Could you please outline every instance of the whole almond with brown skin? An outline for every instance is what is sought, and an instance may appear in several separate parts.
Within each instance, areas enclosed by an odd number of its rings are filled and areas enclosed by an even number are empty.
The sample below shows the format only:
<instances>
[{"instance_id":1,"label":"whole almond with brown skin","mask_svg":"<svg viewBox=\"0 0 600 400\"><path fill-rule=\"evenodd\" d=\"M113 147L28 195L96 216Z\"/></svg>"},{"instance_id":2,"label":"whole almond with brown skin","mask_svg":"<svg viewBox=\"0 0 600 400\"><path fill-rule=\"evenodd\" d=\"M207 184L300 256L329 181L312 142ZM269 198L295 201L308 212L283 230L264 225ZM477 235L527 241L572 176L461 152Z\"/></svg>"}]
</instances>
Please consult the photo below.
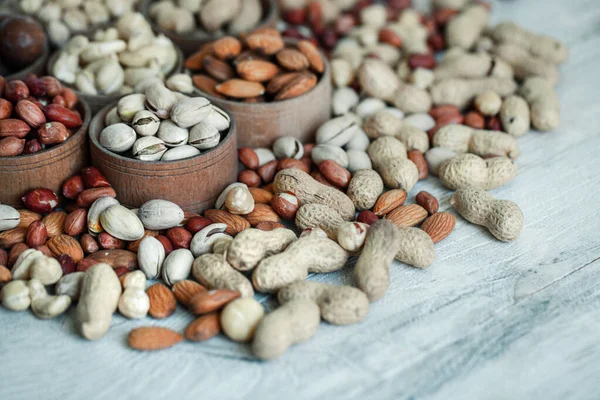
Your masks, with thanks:
<instances>
[{"instance_id":1,"label":"whole almond with brown skin","mask_svg":"<svg viewBox=\"0 0 600 400\"><path fill-rule=\"evenodd\" d=\"M209 75L216 80L220 82L225 81L231 79L235 77L235 72L231 66L223 61L220 60L212 55L207 55L202 59L203 70Z\"/></svg>"},{"instance_id":2,"label":"whole almond with brown skin","mask_svg":"<svg viewBox=\"0 0 600 400\"><path fill-rule=\"evenodd\" d=\"M227 211L223 210L209 209L204 212L204 216L206 217L215 223L223 223L227 225L226 233L233 236L246 229L250 228L250 223L244 218L238 215L231 214Z\"/></svg>"},{"instance_id":3,"label":"whole almond with brown skin","mask_svg":"<svg viewBox=\"0 0 600 400\"><path fill-rule=\"evenodd\" d=\"M254 188L249 188L249 190L254 200L255 204L270 204L272 197L273 199L273 194L261 188L252 187Z\"/></svg>"},{"instance_id":4,"label":"whole almond with brown skin","mask_svg":"<svg viewBox=\"0 0 600 400\"><path fill-rule=\"evenodd\" d=\"M298 48L308 60L310 65L312 69L321 74L324 70L324 65L323 60L319 51L315 45L311 42L307 40L300 40L297 45Z\"/></svg>"},{"instance_id":5,"label":"whole almond with brown skin","mask_svg":"<svg viewBox=\"0 0 600 400\"><path fill-rule=\"evenodd\" d=\"M6 119L10 117L12 113L13 109L12 103L6 99L0 98L0 120Z\"/></svg>"},{"instance_id":6,"label":"whole almond with brown skin","mask_svg":"<svg viewBox=\"0 0 600 400\"><path fill-rule=\"evenodd\" d=\"M148 295L150 302L149 314L154 318L161 319L166 318L175 312L177 301L172 291L168 287L161 283L155 283L146 290L146 294Z\"/></svg>"},{"instance_id":7,"label":"whole almond with brown skin","mask_svg":"<svg viewBox=\"0 0 600 400\"><path fill-rule=\"evenodd\" d=\"M0 284L4 284L10 282L12 279L12 275L10 270L5 266L1 264L0 265Z\"/></svg>"},{"instance_id":8,"label":"whole almond with brown skin","mask_svg":"<svg viewBox=\"0 0 600 400\"><path fill-rule=\"evenodd\" d=\"M191 299L188 307L191 312L195 314L205 314L220 309L230 302L240 297L240 292L226 289L216 289L218 290L203 291L198 293Z\"/></svg>"},{"instance_id":9,"label":"whole almond with brown skin","mask_svg":"<svg viewBox=\"0 0 600 400\"><path fill-rule=\"evenodd\" d=\"M309 91L315 87L317 83L317 78L314 74L310 73L302 73L295 78L280 90L275 97L275 100L284 100L296 97L301 95Z\"/></svg>"},{"instance_id":10,"label":"whole almond with brown skin","mask_svg":"<svg viewBox=\"0 0 600 400\"><path fill-rule=\"evenodd\" d=\"M99 246L94 237L89 234L85 233L87 234L83 234L80 240L81 247L85 254L92 254L98 251L99 250Z\"/></svg>"},{"instance_id":11,"label":"whole almond with brown skin","mask_svg":"<svg viewBox=\"0 0 600 400\"><path fill-rule=\"evenodd\" d=\"M10 252L9 251L7 266L10 268L12 268L19 257L25 250L29 249L29 245L28 247L24 242L22 243L18 243L11 247Z\"/></svg>"},{"instance_id":12,"label":"whole almond with brown skin","mask_svg":"<svg viewBox=\"0 0 600 400\"><path fill-rule=\"evenodd\" d=\"M67 129L62 123L53 121L48 123L43 124L37 131L38 138L41 143L45 145L59 144L64 142L69 138L70 134Z\"/></svg>"},{"instance_id":13,"label":"whole almond with brown skin","mask_svg":"<svg viewBox=\"0 0 600 400\"><path fill-rule=\"evenodd\" d=\"M377 216L383 216L387 214L393 210L401 206L406 201L407 193L402 189L394 189L380 195L374 206L373 211Z\"/></svg>"},{"instance_id":14,"label":"whole almond with brown skin","mask_svg":"<svg viewBox=\"0 0 600 400\"><path fill-rule=\"evenodd\" d=\"M201 91L208 94L218 98L224 98L224 96L218 92L215 89L218 84L218 82L210 77L201 74L197 74L192 77L193 82L196 87Z\"/></svg>"},{"instance_id":15,"label":"whole almond with brown skin","mask_svg":"<svg viewBox=\"0 0 600 400\"><path fill-rule=\"evenodd\" d=\"M19 118L25 122L31 127L35 129L40 127L46 122L46 118L41 110L32 102L28 100L20 100L15 107L15 112Z\"/></svg>"},{"instance_id":16,"label":"whole almond with brown skin","mask_svg":"<svg viewBox=\"0 0 600 400\"><path fill-rule=\"evenodd\" d=\"M173 285L172 290L176 298L182 305L187 307L193 296L202 291L208 290L197 282L190 280L183 280L178 282Z\"/></svg>"},{"instance_id":17,"label":"whole almond with brown skin","mask_svg":"<svg viewBox=\"0 0 600 400\"><path fill-rule=\"evenodd\" d=\"M422 191L417 194L416 198L416 202L427 211L430 215L436 213L439 208L439 203L436 197L429 193L430 192Z\"/></svg>"},{"instance_id":18,"label":"whole almond with brown skin","mask_svg":"<svg viewBox=\"0 0 600 400\"><path fill-rule=\"evenodd\" d=\"M237 181L245 184L250 188L254 188L259 187L261 183L261 179L257 172L252 170L242 170L238 175Z\"/></svg>"},{"instance_id":19,"label":"whole almond with brown skin","mask_svg":"<svg viewBox=\"0 0 600 400\"><path fill-rule=\"evenodd\" d=\"M12 137L20 139L24 138L28 134L31 129L29 125L23 121L19 119L10 118L6 119L0 120L0 138Z\"/></svg>"},{"instance_id":20,"label":"whole almond with brown skin","mask_svg":"<svg viewBox=\"0 0 600 400\"><path fill-rule=\"evenodd\" d=\"M280 35L276 35L268 33L256 32L246 37L246 42L249 48L262 54L267 55L272 55L284 48L284 43Z\"/></svg>"},{"instance_id":21,"label":"whole almond with brown skin","mask_svg":"<svg viewBox=\"0 0 600 400\"><path fill-rule=\"evenodd\" d=\"M248 147L238 148L238 158L241 163L247 168L252 170L256 170L259 165L259 160L257 155L254 150Z\"/></svg>"},{"instance_id":22,"label":"whole almond with brown skin","mask_svg":"<svg viewBox=\"0 0 600 400\"><path fill-rule=\"evenodd\" d=\"M256 226L258 223L267 221L272 222L280 222L281 220L279 216L270 205L264 204L256 204L252 212L248 214L244 215L245 219L249 222L251 226Z\"/></svg>"},{"instance_id":23,"label":"whole almond with brown skin","mask_svg":"<svg viewBox=\"0 0 600 400\"><path fill-rule=\"evenodd\" d=\"M101 232L98 236L97 240L100 248L107 250L118 249L125 249L125 242L122 240L114 237L106 232Z\"/></svg>"},{"instance_id":24,"label":"whole almond with brown skin","mask_svg":"<svg viewBox=\"0 0 600 400\"><path fill-rule=\"evenodd\" d=\"M21 139L14 137L8 137L0 139L0 157L7 157L18 156L22 154L24 150L25 146L25 139Z\"/></svg>"},{"instance_id":25,"label":"whole almond with brown skin","mask_svg":"<svg viewBox=\"0 0 600 400\"><path fill-rule=\"evenodd\" d=\"M301 71L307 69L310 65L309 61L305 55L301 51L293 49L287 48L283 49L277 53L276 58L280 65L288 70L293 71Z\"/></svg>"},{"instance_id":26,"label":"whole almond with brown skin","mask_svg":"<svg viewBox=\"0 0 600 400\"><path fill-rule=\"evenodd\" d=\"M279 68L274 64L270 62L261 60L246 60L248 61L243 61L237 64L236 69L239 76L245 80L255 82L263 82L271 80L279 72Z\"/></svg>"},{"instance_id":27,"label":"whole almond with brown skin","mask_svg":"<svg viewBox=\"0 0 600 400\"><path fill-rule=\"evenodd\" d=\"M412 150L407 153L408 159L412 161L416 166L419 174L418 177L419 180L426 179L428 176L428 166L426 161L423 155L423 153L418 150Z\"/></svg>"},{"instance_id":28,"label":"whole almond with brown skin","mask_svg":"<svg viewBox=\"0 0 600 400\"><path fill-rule=\"evenodd\" d=\"M108 250L98 251L88 256L86 259L93 260L97 262L106 263L110 265L115 269L120 268L126 268L130 270L136 269L138 266L137 258L137 254L127 250L119 249L112 249Z\"/></svg>"},{"instance_id":29,"label":"whole almond with brown skin","mask_svg":"<svg viewBox=\"0 0 600 400\"><path fill-rule=\"evenodd\" d=\"M261 179L265 183L271 183L274 179L276 172L277 174L278 160L272 160L258 168L257 172Z\"/></svg>"},{"instance_id":30,"label":"whole almond with brown skin","mask_svg":"<svg viewBox=\"0 0 600 400\"><path fill-rule=\"evenodd\" d=\"M45 225L47 230L48 236L50 238L60 235L64 233L64 228L67 215L64 211L54 211L42 219L42 221Z\"/></svg>"},{"instance_id":31,"label":"whole almond with brown skin","mask_svg":"<svg viewBox=\"0 0 600 400\"><path fill-rule=\"evenodd\" d=\"M240 79L230 79L216 86L215 89L218 92L224 95L229 97L240 98L247 98L259 96L264 94L265 90L263 85L257 82L253 82Z\"/></svg>"},{"instance_id":32,"label":"whole almond with brown skin","mask_svg":"<svg viewBox=\"0 0 600 400\"><path fill-rule=\"evenodd\" d=\"M205 341L218 334L221 330L220 319L220 312L212 312L196 319L187 326L184 334L186 339L197 342Z\"/></svg>"},{"instance_id":33,"label":"whole almond with brown skin","mask_svg":"<svg viewBox=\"0 0 600 400\"><path fill-rule=\"evenodd\" d=\"M212 46L213 52L215 56L221 60L225 61L239 55L242 49L242 45L240 41L234 37L230 36L225 36L215 41Z\"/></svg>"},{"instance_id":34,"label":"whole almond with brown skin","mask_svg":"<svg viewBox=\"0 0 600 400\"><path fill-rule=\"evenodd\" d=\"M8 265L8 254L5 249L0 249L0 265Z\"/></svg>"},{"instance_id":35,"label":"whole almond with brown skin","mask_svg":"<svg viewBox=\"0 0 600 400\"><path fill-rule=\"evenodd\" d=\"M84 186L84 182L82 176L76 175L71 177L64 182L62 186L62 192L63 196L67 198L72 200L76 200L80 193L85 190Z\"/></svg>"},{"instance_id":36,"label":"whole almond with brown skin","mask_svg":"<svg viewBox=\"0 0 600 400\"><path fill-rule=\"evenodd\" d=\"M320 172L328 181L332 183L336 186L343 189L347 188L351 179L351 174L348 170L332 160L326 160L321 162L318 167Z\"/></svg>"},{"instance_id":37,"label":"whole almond with brown skin","mask_svg":"<svg viewBox=\"0 0 600 400\"><path fill-rule=\"evenodd\" d=\"M290 73L286 73L275 76L274 78L270 80L266 87L266 92L273 95L281 90L289 83L300 74L296 72L292 72Z\"/></svg>"},{"instance_id":38,"label":"whole almond with brown skin","mask_svg":"<svg viewBox=\"0 0 600 400\"><path fill-rule=\"evenodd\" d=\"M116 194L115 190L111 187L101 187L99 188L85 189L78 197L77 200L77 205L82 208L89 208L98 198L106 196L116 198Z\"/></svg>"},{"instance_id":39,"label":"whole almond with brown skin","mask_svg":"<svg viewBox=\"0 0 600 400\"><path fill-rule=\"evenodd\" d=\"M413 227L421 223L427 218L428 214L426 210L422 207L416 204L410 204L408 205L400 206L388 214L384 217L398 227Z\"/></svg>"},{"instance_id":40,"label":"whole almond with brown skin","mask_svg":"<svg viewBox=\"0 0 600 400\"><path fill-rule=\"evenodd\" d=\"M127 245L127 250L131 251L132 252L137 253L140 244L143 239L149 236L154 237L158 236L158 231L150 230L146 229L142 238L138 240L131 242L130 241Z\"/></svg>"},{"instance_id":41,"label":"whole almond with brown skin","mask_svg":"<svg viewBox=\"0 0 600 400\"><path fill-rule=\"evenodd\" d=\"M449 236L453 230L456 224L456 220L455 216L449 213L443 212L437 212L425 220L420 228L424 231L429 235L434 243L437 243Z\"/></svg>"},{"instance_id":42,"label":"whole almond with brown skin","mask_svg":"<svg viewBox=\"0 0 600 400\"><path fill-rule=\"evenodd\" d=\"M273 194L275 193L274 188L274 183L272 182L262 187L262 189L268 191Z\"/></svg>"},{"instance_id":43,"label":"whole almond with brown skin","mask_svg":"<svg viewBox=\"0 0 600 400\"><path fill-rule=\"evenodd\" d=\"M282 224L278 222L266 221L265 221L258 223L254 228L259 229L265 231L270 231L281 228L285 228L286 227Z\"/></svg>"},{"instance_id":44,"label":"whole almond with brown skin","mask_svg":"<svg viewBox=\"0 0 600 400\"><path fill-rule=\"evenodd\" d=\"M192 54L185 60L184 64L184 68L192 70L200 70L203 66L202 62L204 57L208 55L213 53L213 43L207 43L201 47L198 51Z\"/></svg>"},{"instance_id":45,"label":"whole almond with brown skin","mask_svg":"<svg viewBox=\"0 0 600 400\"><path fill-rule=\"evenodd\" d=\"M55 257L57 257L63 254L68 254L76 262L80 261L84 256L83 251L80 244L76 239L72 237L67 235L63 234L56 236L49 239L46 244Z\"/></svg>"},{"instance_id":46,"label":"whole almond with brown skin","mask_svg":"<svg viewBox=\"0 0 600 400\"><path fill-rule=\"evenodd\" d=\"M53 121L62 123L66 128L79 128L83 123L80 115L75 111L61 106L57 104L48 104L43 110L47 120L49 121Z\"/></svg>"},{"instance_id":47,"label":"whole almond with brown skin","mask_svg":"<svg viewBox=\"0 0 600 400\"><path fill-rule=\"evenodd\" d=\"M25 241L27 230L22 228L13 228L15 229L8 230L0 233L0 248L8 249L15 245L18 243L26 242Z\"/></svg>"},{"instance_id":48,"label":"whole almond with brown skin","mask_svg":"<svg viewBox=\"0 0 600 400\"><path fill-rule=\"evenodd\" d=\"M128 336L128 343L130 347L137 350L150 351L163 349L171 347L183 340L183 336L177 332L166 328L154 326L152 327L139 327L132 330Z\"/></svg>"},{"instance_id":49,"label":"whole almond with brown skin","mask_svg":"<svg viewBox=\"0 0 600 400\"><path fill-rule=\"evenodd\" d=\"M172 244L174 249L189 249L192 238L192 234L184 228L180 227L175 227L168 230L166 235Z\"/></svg>"},{"instance_id":50,"label":"whole almond with brown skin","mask_svg":"<svg viewBox=\"0 0 600 400\"><path fill-rule=\"evenodd\" d=\"M33 248L35 247L44 245L48 237L46 227L43 222L39 221L35 221L29 226L26 237L26 243L29 247Z\"/></svg>"}]
</instances>

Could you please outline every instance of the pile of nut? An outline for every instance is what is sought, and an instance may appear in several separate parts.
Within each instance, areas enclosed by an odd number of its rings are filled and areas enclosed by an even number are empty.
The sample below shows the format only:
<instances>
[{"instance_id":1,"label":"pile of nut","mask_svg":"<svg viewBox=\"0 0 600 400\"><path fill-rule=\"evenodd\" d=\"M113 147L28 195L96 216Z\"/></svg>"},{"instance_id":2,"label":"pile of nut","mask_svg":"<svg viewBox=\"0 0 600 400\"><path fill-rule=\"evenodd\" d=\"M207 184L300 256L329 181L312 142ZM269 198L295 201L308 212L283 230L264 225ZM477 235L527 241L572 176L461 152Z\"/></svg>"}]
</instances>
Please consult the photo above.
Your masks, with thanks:
<instances>
[{"instance_id":1,"label":"pile of nut","mask_svg":"<svg viewBox=\"0 0 600 400\"><path fill-rule=\"evenodd\" d=\"M219 98L227 98L255 103L259 102L287 100L301 95L313 89L318 83L320 74L324 72L324 64L319 51L311 42L303 40L291 45L286 45L280 33L272 28L264 28L255 31L239 39L227 36L205 46L187 59L184 66L196 74L192 78L196 86L203 92Z\"/></svg>"},{"instance_id":2,"label":"pile of nut","mask_svg":"<svg viewBox=\"0 0 600 400\"><path fill-rule=\"evenodd\" d=\"M53 64L49 66L51 74L65 84L70 85L82 93L90 95L110 95L127 94L133 92L137 85L146 80L156 78L163 79L174 71L180 58L171 40L163 35L154 35L150 25L140 13L127 13L120 17L113 27L98 31L94 34L93 41L82 35L73 36L60 50Z\"/></svg>"},{"instance_id":3,"label":"pile of nut","mask_svg":"<svg viewBox=\"0 0 600 400\"><path fill-rule=\"evenodd\" d=\"M92 1L84 0L18 0L20 12L34 16L45 24L51 42L58 47L63 45L75 34L82 33L97 26L105 24L126 13L134 11L139 0L96 0Z\"/></svg>"},{"instance_id":4,"label":"pile of nut","mask_svg":"<svg viewBox=\"0 0 600 400\"><path fill-rule=\"evenodd\" d=\"M206 1L200 0L161 0L153 3L149 9L149 15L158 25L161 29L179 34L185 34L200 29L210 32L225 32L233 34L237 34L249 31L259 24L263 16L263 6L261 0L210 0Z\"/></svg>"},{"instance_id":5,"label":"pile of nut","mask_svg":"<svg viewBox=\"0 0 600 400\"><path fill-rule=\"evenodd\" d=\"M64 142L76 132L82 126L82 116L75 108L78 102L77 95L70 89L62 86L58 80L50 76L38 77L34 75L29 75L23 80L14 80L6 82L4 78L0 75L0 157L9 157L37 153L53 146Z\"/></svg>"},{"instance_id":6,"label":"pile of nut","mask_svg":"<svg viewBox=\"0 0 600 400\"><path fill-rule=\"evenodd\" d=\"M230 127L230 118L228 114L203 97L188 97L167 88L161 81L152 83L143 93L130 94L121 98L116 105L107 114L104 121L106 126L99 134L98 141L106 149L116 153L124 153L142 161L172 161L192 157L201 154L201 150L209 150L217 146Z\"/></svg>"}]
</instances>

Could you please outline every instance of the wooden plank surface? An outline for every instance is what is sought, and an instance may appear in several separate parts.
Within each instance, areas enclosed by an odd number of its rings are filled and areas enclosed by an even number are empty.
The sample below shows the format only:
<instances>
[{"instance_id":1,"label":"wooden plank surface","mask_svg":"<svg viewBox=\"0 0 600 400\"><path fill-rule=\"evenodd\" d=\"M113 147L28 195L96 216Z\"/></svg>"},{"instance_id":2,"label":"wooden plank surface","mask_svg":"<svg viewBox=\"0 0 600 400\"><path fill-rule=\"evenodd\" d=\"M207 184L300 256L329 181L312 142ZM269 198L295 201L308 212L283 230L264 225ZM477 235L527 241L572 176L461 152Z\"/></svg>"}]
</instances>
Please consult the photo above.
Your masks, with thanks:
<instances>
[{"instance_id":1,"label":"wooden plank surface","mask_svg":"<svg viewBox=\"0 0 600 400\"><path fill-rule=\"evenodd\" d=\"M508 244L495 241L487 231L458 218L456 231L437 247L437 261L425 271L394 264L390 289L383 299L373 304L366 321L351 327L336 327L323 323L313 340L294 347L279 360L266 363L254 360L246 347L218 337L202 344L184 343L167 351L143 354L126 348L126 335L134 327L151 323L182 330L191 317L182 311L164 321L128 321L116 315L110 332L99 342L86 342L73 331L73 312L54 321L39 321L32 314L0 311L0 399L106 399L110 398L229 399L356 399L598 399L600 387L600 117L600 6L597 0L519 0L494 2L493 21L513 20L533 30L561 37L571 48L570 60L563 68L559 91L562 109L562 127L553 133L531 133L519 140L523 155L517 161L521 173L513 182L492 192L495 196L515 201L522 207L526 221L519 241ZM454 213L448 202L451 193L432 178L412 190L428 189L441 199L441 208ZM313 277L324 281L352 283L350 267L339 273ZM265 304L271 307L271 298L264 298Z\"/></svg>"}]
</instances>

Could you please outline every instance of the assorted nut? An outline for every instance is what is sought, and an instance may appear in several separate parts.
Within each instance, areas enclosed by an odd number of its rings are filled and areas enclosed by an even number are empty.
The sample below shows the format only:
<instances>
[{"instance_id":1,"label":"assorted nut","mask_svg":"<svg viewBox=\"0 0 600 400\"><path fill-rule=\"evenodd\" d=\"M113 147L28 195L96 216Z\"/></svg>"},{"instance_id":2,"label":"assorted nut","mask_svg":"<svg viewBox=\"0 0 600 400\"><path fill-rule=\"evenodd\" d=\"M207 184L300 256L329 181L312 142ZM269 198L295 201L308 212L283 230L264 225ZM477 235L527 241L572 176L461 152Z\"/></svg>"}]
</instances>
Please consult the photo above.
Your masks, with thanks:
<instances>
[{"instance_id":1,"label":"assorted nut","mask_svg":"<svg viewBox=\"0 0 600 400\"><path fill-rule=\"evenodd\" d=\"M324 62L318 49L310 41L301 41L291 44L286 44L278 31L268 28L262 28L239 38L227 36L205 45L186 60L184 67L192 71L194 84L200 92L219 98L255 103L287 100L304 94L316 86L324 69ZM290 153L290 156L301 157L294 149L294 143L277 145L278 154Z\"/></svg>"},{"instance_id":2,"label":"assorted nut","mask_svg":"<svg viewBox=\"0 0 600 400\"><path fill-rule=\"evenodd\" d=\"M132 94L122 97L117 104L107 115L106 126L99 134L98 141L107 150L145 161L174 161L196 156L217 146L225 135L230 125L230 118L228 114L202 97L188 97L179 95L169 89L161 82L157 81L147 87L143 93Z\"/></svg>"}]
</instances>

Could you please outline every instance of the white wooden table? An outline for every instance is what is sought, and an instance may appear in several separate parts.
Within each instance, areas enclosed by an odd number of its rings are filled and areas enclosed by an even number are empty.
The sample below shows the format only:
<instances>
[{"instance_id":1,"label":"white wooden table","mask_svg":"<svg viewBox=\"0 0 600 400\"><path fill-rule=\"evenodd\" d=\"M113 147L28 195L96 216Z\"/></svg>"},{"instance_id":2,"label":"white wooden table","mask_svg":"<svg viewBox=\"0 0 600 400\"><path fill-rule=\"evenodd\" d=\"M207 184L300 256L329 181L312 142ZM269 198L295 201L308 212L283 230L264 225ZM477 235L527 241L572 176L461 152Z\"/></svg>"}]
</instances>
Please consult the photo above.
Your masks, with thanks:
<instances>
[{"instance_id":1,"label":"white wooden table","mask_svg":"<svg viewBox=\"0 0 600 400\"><path fill-rule=\"evenodd\" d=\"M186 342L164 352L144 353L127 349L126 334L135 326L155 324L182 331L192 317L182 311L163 321L129 321L115 315L110 332L99 342L87 342L75 333L72 321L73 313L53 321L40 321L29 313L13 313L0 309L0 399L120 399L127 398L212 399L289 398L318 399L452 399L600 399L600 76L600 5L598 0L519 0L494 2L493 22L510 19L534 30L558 36L572 48L569 62L563 68L559 91L562 109L562 127L553 133L531 133L519 140L523 155L516 161L521 171L513 182L492 192L495 196L515 201L524 209L525 225L519 241L508 244L497 241L484 229L467 223L459 217L454 234L436 246L437 261L425 271L394 264L390 289L383 299L373 304L366 321L351 327L337 327L322 323L314 339L294 347L276 362L254 361L247 347L219 337L201 344ZM441 199L441 209L453 212L448 201L451 193L433 179L418 184L412 195L425 188ZM317 277L325 281L351 283L351 267L341 273Z\"/></svg>"}]
</instances>

